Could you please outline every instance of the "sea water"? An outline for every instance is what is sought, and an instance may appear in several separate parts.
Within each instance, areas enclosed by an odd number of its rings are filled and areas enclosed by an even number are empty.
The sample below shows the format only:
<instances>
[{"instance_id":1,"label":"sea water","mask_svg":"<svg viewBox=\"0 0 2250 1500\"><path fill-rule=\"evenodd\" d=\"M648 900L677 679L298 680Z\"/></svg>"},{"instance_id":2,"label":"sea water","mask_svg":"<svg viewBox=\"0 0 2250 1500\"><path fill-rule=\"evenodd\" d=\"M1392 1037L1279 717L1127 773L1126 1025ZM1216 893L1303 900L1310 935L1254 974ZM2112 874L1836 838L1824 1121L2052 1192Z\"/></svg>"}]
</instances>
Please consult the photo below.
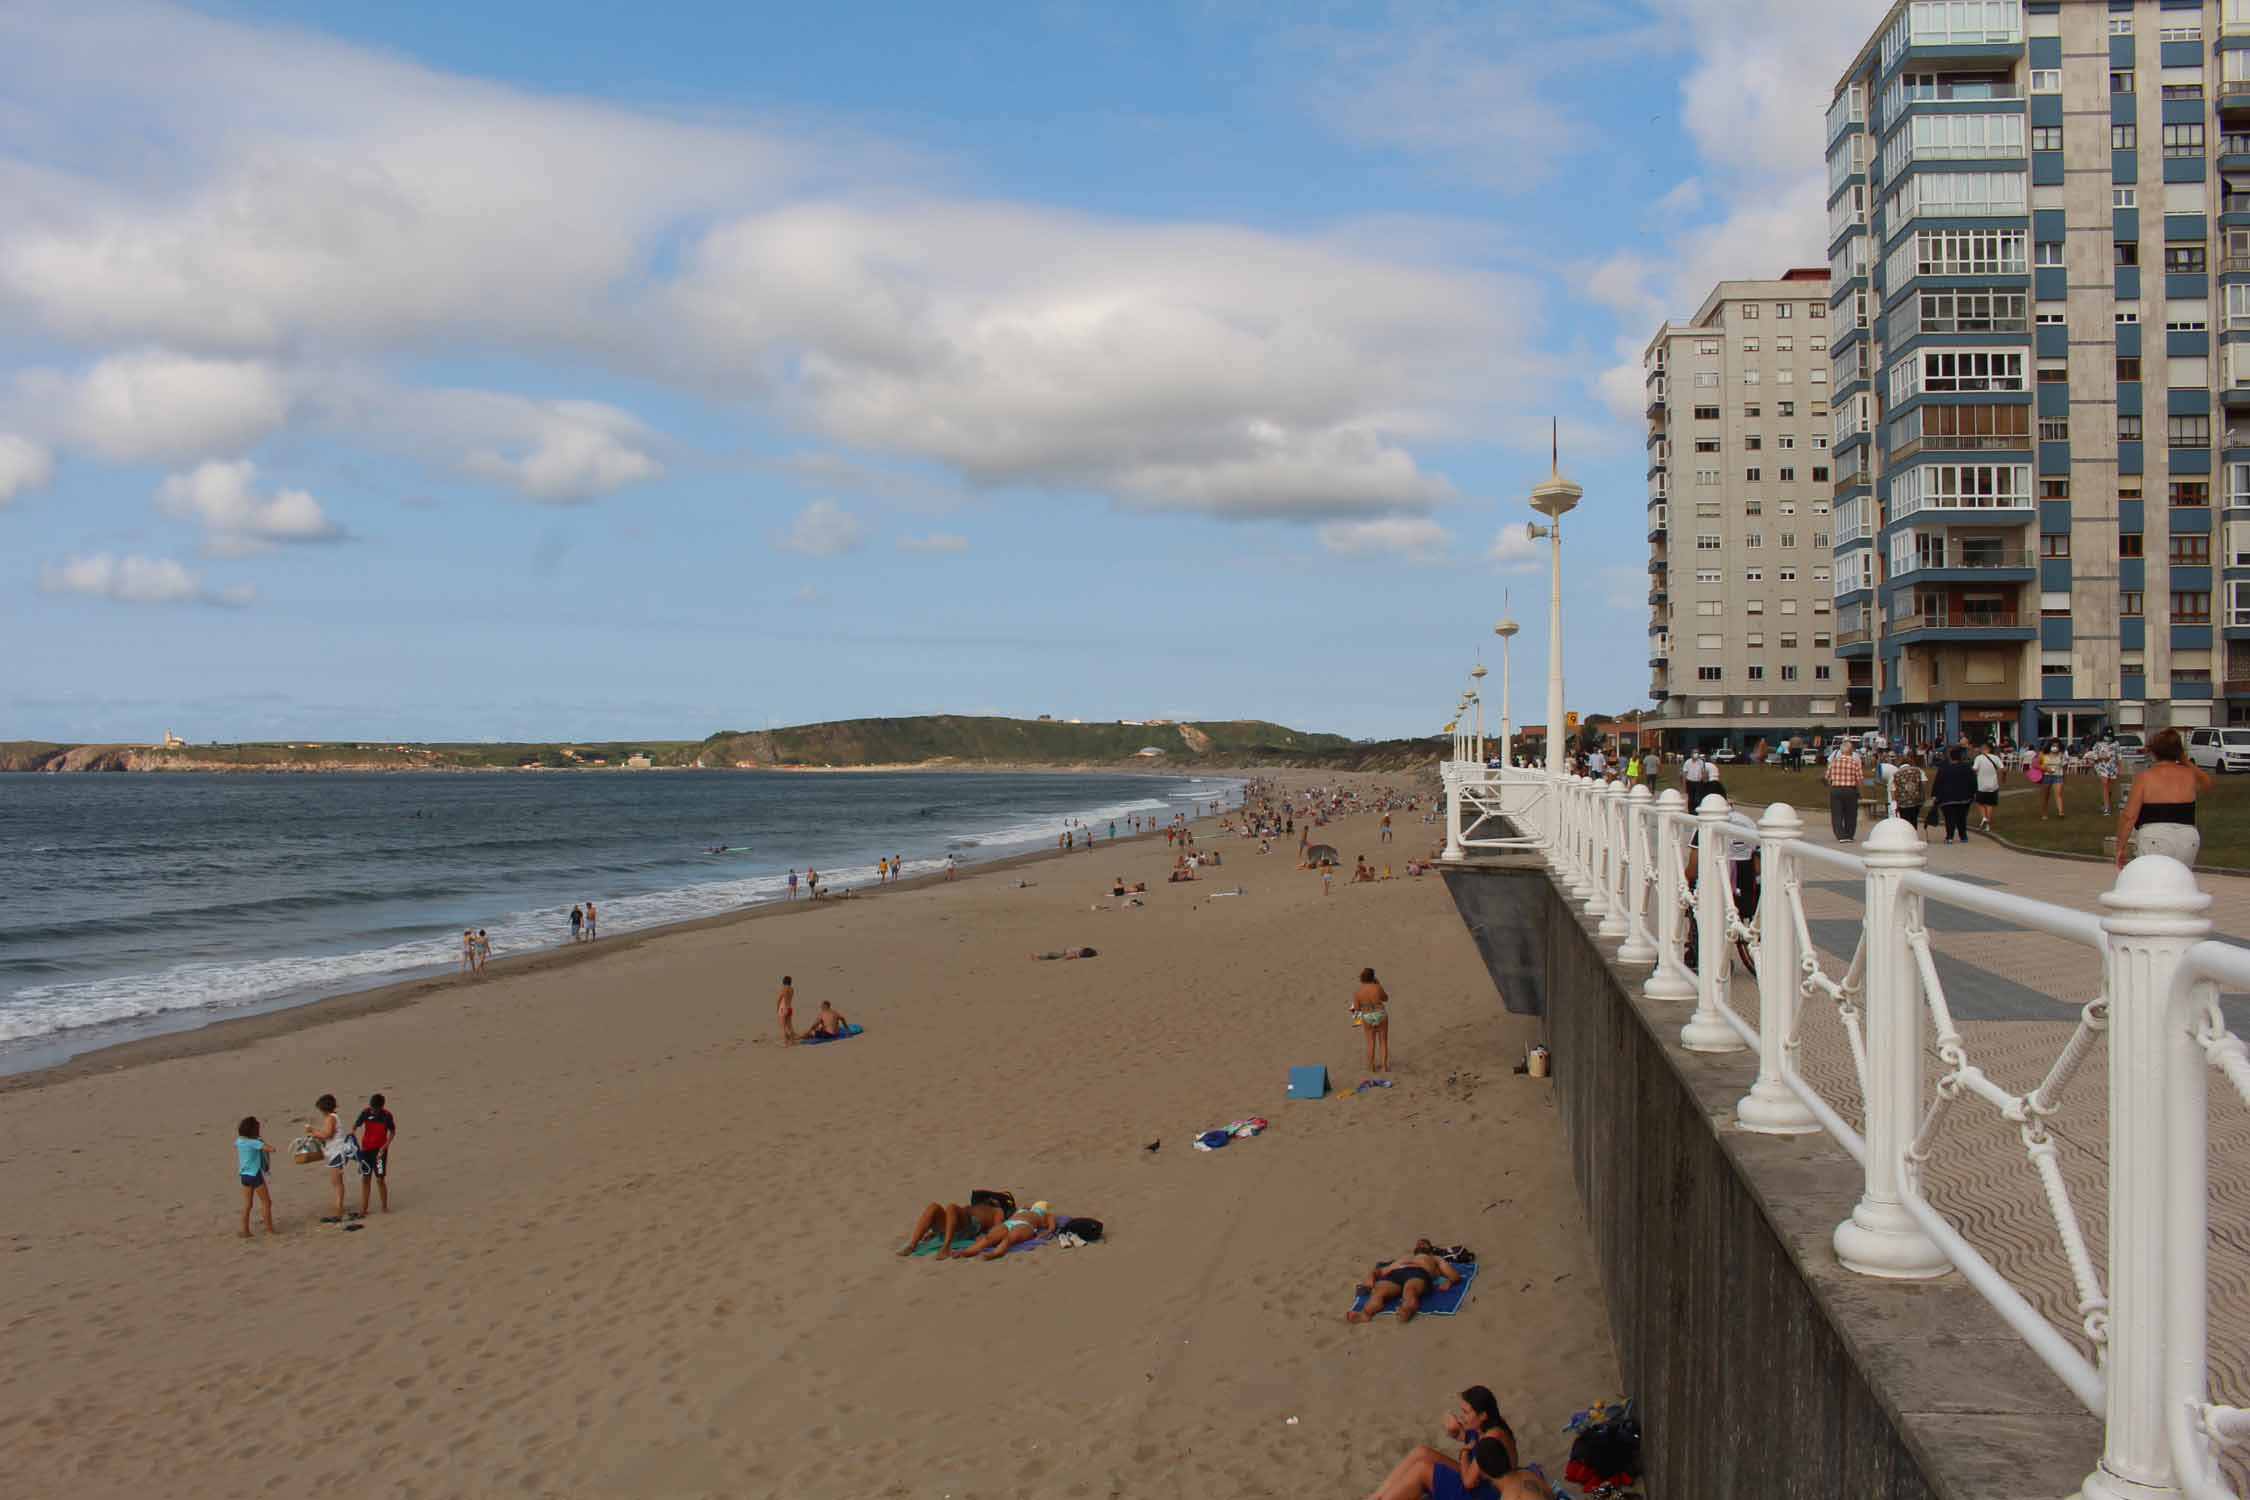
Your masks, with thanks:
<instances>
[{"instance_id":1,"label":"sea water","mask_svg":"<svg viewBox=\"0 0 2250 1500\"><path fill-rule=\"evenodd\" d=\"M1239 791L1238 779L1095 773L777 773L620 770L540 773L0 775L0 1072L38 1066L122 1038L443 971L457 964L462 929L484 928L497 958L565 943L571 906L594 900L604 936L743 908L785 896L788 870L819 869L824 891L873 887L877 858L903 854L908 876L1049 847L1079 824L1102 836L1133 814L1160 819Z\"/></svg>"}]
</instances>

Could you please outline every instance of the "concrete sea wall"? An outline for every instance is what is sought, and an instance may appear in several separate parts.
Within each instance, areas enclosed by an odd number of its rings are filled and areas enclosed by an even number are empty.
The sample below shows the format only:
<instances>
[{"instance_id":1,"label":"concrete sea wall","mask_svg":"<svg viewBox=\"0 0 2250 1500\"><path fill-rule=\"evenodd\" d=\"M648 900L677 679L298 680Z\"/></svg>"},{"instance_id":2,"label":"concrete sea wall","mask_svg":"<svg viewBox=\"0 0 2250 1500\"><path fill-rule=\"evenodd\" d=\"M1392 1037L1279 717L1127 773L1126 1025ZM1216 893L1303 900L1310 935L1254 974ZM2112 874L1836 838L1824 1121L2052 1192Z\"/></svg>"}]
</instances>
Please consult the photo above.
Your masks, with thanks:
<instances>
[{"instance_id":1,"label":"concrete sea wall","mask_svg":"<svg viewBox=\"0 0 2250 1500\"><path fill-rule=\"evenodd\" d=\"M1638 996L1645 968L1622 969L1535 860L1517 858L1446 872L1449 886L1509 1009L1543 1014L1582 1207L1597 1252L1621 1371L1643 1414L1647 1493L1665 1500L2058 1498L2074 1493L2099 1454L2100 1427L1959 1277L1915 1284L1870 1281L1840 1268L1828 1237L1856 1201L1859 1167L1826 1136L1760 1137L1735 1128L1731 1109L1756 1075L1752 1054L1689 1054L1676 1039L1690 1006L1651 1004Z\"/></svg>"}]
</instances>

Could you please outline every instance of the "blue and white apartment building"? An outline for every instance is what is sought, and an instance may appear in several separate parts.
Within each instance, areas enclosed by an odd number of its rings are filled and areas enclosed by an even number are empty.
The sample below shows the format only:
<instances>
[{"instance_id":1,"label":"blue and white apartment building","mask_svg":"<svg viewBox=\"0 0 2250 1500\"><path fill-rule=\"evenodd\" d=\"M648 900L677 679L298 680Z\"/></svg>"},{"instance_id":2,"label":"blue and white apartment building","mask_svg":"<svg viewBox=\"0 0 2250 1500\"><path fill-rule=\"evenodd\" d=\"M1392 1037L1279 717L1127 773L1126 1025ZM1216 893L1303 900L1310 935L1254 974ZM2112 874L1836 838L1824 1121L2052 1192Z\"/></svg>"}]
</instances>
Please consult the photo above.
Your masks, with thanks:
<instances>
[{"instance_id":1,"label":"blue and white apartment building","mask_svg":"<svg viewBox=\"0 0 2250 1500\"><path fill-rule=\"evenodd\" d=\"M1836 639L1854 708L1877 713L1885 730L1917 741L2062 735L2250 721L2250 0L1901 0L1836 86L1828 127Z\"/></svg>"}]
</instances>

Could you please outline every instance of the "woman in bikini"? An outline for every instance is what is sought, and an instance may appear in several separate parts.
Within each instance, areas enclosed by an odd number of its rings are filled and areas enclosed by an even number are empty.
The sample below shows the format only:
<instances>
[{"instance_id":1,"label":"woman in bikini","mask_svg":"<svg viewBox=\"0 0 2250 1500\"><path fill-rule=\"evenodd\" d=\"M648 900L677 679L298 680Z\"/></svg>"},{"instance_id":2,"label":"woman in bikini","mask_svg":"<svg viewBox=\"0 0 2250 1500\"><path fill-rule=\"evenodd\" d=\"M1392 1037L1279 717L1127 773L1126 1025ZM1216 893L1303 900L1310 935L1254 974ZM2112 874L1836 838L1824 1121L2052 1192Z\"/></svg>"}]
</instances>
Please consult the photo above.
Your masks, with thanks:
<instances>
[{"instance_id":1,"label":"woman in bikini","mask_svg":"<svg viewBox=\"0 0 2250 1500\"><path fill-rule=\"evenodd\" d=\"M1441 1289L1449 1287L1461 1277L1446 1261L1432 1253L1420 1253L1386 1264L1378 1262L1356 1288L1369 1294L1363 1308L1345 1313L1347 1323L1365 1323L1389 1307L1395 1298L1400 1321L1410 1321L1419 1310L1421 1299L1431 1290L1433 1282Z\"/></svg>"},{"instance_id":2,"label":"woman in bikini","mask_svg":"<svg viewBox=\"0 0 2250 1500\"><path fill-rule=\"evenodd\" d=\"M1043 1200L1007 1216L998 1227L987 1231L962 1254L986 1260L995 1259L1005 1255L1012 1247L1051 1232L1059 1223Z\"/></svg>"},{"instance_id":3,"label":"woman in bikini","mask_svg":"<svg viewBox=\"0 0 2250 1500\"><path fill-rule=\"evenodd\" d=\"M1349 1005L1355 1021L1366 1033L1368 1070L1374 1073L1387 1072L1389 1067L1387 993L1378 981L1373 968L1363 968L1359 977L1360 983Z\"/></svg>"},{"instance_id":4,"label":"woman in bikini","mask_svg":"<svg viewBox=\"0 0 2250 1500\"><path fill-rule=\"evenodd\" d=\"M996 1203L976 1202L967 1205L930 1203L921 1213L906 1245L897 1254L910 1257L933 1233L940 1238L935 1259L953 1258L953 1242L967 1230L980 1240L1001 1222L1005 1212Z\"/></svg>"}]
</instances>

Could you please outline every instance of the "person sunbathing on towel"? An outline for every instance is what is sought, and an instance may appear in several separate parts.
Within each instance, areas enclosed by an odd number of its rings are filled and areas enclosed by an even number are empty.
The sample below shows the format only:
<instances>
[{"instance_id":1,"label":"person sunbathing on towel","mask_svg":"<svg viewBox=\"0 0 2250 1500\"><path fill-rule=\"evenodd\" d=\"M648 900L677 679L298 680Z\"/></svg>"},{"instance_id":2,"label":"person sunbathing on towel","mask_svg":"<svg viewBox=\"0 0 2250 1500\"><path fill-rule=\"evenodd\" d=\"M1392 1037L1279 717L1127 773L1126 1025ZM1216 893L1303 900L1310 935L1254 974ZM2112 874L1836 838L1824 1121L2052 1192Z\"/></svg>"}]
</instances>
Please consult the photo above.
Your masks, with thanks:
<instances>
[{"instance_id":1,"label":"person sunbathing on towel","mask_svg":"<svg viewBox=\"0 0 2250 1500\"><path fill-rule=\"evenodd\" d=\"M953 1258L953 1242L967 1230L980 1238L998 1225L1003 1217L1003 1209L992 1203L977 1203L969 1205L931 1203L923 1210L906 1245L897 1254L910 1257L932 1233L940 1235L936 1259Z\"/></svg>"},{"instance_id":2,"label":"person sunbathing on towel","mask_svg":"<svg viewBox=\"0 0 2250 1500\"><path fill-rule=\"evenodd\" d=\"M1030 954L1031 959L1044 961L1055 960L1071 960L1096 956L1096 950L1089 947Z\"/></svg>"},{"instance_id":3,"label":"person sunbathing on towel","mask_svg":"<svg viewBox=\"0 0 2250 1500\"><path fill-rule=\"evenodd\" d=\"M1362 1309L1345 1313L1348 1323L1365 1323L1391 1306L1395 1298L1397 1314L1401 1322L1410 1321L1418 1312L1422 1298L1431 1290L1433 1278L1440 1289L1448 1288L1462 1278L1447 1262L1432 1253L1420 1252L1386 1264L1378 1262L1356 1287L1369 1293Z\"/></svg>"},{"instance_id":4,"label":"person sunbathing on towel","mask_svg":"<svg viewBox=\"0 0 2250 1500\"><path fill-rule=\"evenodd\" d=\"M1417 1446L1370 1495L1369 1500L1419 1500L1425 1493L1443 1497L1499 1493L1489 1486L1479 1491L1464 1483L1480 1442L1492 1441L1500 1451L1486 1454L1493 1467L1477 1464L1481 1481L1492 1481L1494 1470L1503 1473L1514 1469L1518 1454L1515 1436L1505 1421L1490 1390L1480 1385L1461 1391L1456 1411L1448 1414L1443 1427L1449 1442L1458 1445L1456 1457L1450 1457L1427 1445Z\"/></svg>"},{"instance_id":5,"label":"person sunbathing on towel","mask_svg":"<svg viewBox=\"0 0 2250 1500\"><path fill-rule=\"evenodd\" d=\"M1005 1218L998 1227L988 1230L962 1254L988 1260L1002 1257L1012 1247L1053 1231L1059 1223L1046 1202L1042 1201L1020 1209Z\"/></svg>"},{"instance_id":6,"label":"person sunbathing on towel","mask_svg":"<svg viewBox=\"0 0 2250 1500\"><path fill-rule=\"evenodd\" d=\"M815 1019L804 1034L806 1038L821 1037L838 1038L844 1036L848 1020L834 1009L831 1003L824 1000Z\"/></svg>"}]
</instances>

